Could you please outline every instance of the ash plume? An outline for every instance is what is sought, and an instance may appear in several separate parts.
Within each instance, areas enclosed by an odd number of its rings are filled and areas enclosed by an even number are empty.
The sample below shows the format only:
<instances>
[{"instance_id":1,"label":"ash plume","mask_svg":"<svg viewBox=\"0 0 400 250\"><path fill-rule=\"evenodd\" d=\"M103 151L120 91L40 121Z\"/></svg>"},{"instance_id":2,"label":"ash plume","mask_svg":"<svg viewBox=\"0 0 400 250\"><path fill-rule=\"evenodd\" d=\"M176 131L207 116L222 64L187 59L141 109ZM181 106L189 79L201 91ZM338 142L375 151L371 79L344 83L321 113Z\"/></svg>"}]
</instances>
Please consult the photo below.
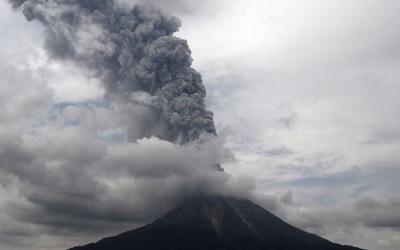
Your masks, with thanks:
<instances>
[{"instance_id":1,"label":"ash plume","mask_svg":"<svg viewBox=\"0 0 400 250\"><path fill-rule=\"evenodd\" d=\"M129 126L129 136L130 140L153 136L173 142L182 144L199 139L204 136L216 134L212 113L206 109L204 99L206 94L200 74L191 67L192 59L190 50L186 41L172 35L180 28L180 19L164 14L159 10L144 4L139 4L130 9L123 6L112 0L9 0L15 8L20 8L28 21L37 20L46 27L45 47L52 57L65 60L72 60L88 68L101 79L108 99L134 119L134 112L129 112L132 106L143 106L141 114L142 118L142 124Z\"/></svg>"},{"instance_id":2,"label":"ash plume","mask_svg":"<svg viewBox=\"0 0 400 250\"><path fill-rule=\"evenodd\" d=\"M17 228L25 228L25 224L35 226L42 225L44 229L38 233L57 241L66 241L59 238L62 233L72 237L85 231L95 234L113 234L133 225L140 225L156 218L188 199L198 196L216 195L249 196L254 188L253 181L247 178L235 178L224 171L218 163L222 164L235 161L233 155L224 146L224 134L216 136L212 113L205 108L205 91L200 74L191 67L192 60L187 41L173 36L180 26L179 20L143 3L130 8L111 0L8 0L14 8L22 11L27 20L41 22L45 32L43 38L47 58L56 60L46 65L51 72L52 63L65 68L65 72L88 73L104 88L105 97L100 99L61 103L56 100L50 82L54 78L38 77L29 68L25 74L17 67L7 68L0 62L0 72L8 72L12 79L0 79L0 83L5 82L11 87L1 89L0 94L9 107L16 107L5 113L3 120L12 121L9 117L25 117L21 122L22 130L15 131L16 123L0 124L0 176L8 182L1 181L0 188L10 182L20 197L16 202L5 202L11 212L7 216L18 223ZM77 78L66 76L66 83L76 84L80 82ZM19 94L30 98L15 98L15 92ZM0 224L6 224L0 215ZM74 71L67 71L72 66Z\"/></svg>"}]
</instances>

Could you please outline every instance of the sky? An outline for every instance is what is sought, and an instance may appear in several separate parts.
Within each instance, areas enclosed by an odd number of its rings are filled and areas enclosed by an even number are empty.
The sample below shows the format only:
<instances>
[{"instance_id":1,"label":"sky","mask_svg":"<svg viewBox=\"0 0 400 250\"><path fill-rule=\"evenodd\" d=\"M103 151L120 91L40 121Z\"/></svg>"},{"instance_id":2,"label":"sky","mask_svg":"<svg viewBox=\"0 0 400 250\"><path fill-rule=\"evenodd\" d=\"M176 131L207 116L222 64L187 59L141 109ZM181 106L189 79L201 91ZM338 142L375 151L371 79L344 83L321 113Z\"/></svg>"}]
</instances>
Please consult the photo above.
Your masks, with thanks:
<instances>
[{"instance_id":1,"label":"sky","mask_svg":"<svg viewBox=\"0 0 400 250\"><path fill-rule=\"evenodd\" d=\"M400 118L400 98L400 32L398 28L400 3L393 0L304 0L300 1L246 0L196 1L192 0L146 1L181 20L181 27L175 36L186 39L192 52L193 66L201 74L207 93L206 99L207 109L212 111L219 136L202 145L178 145L156 137L127 139L129 124L142 123L143 109L114 103L111 108L104 98L105 90L99 78L88 68L74 61L54 58L45 47L46 29L38 22L28 22L20 11L13 10L5 0L0 2L0 74L0 103L3 108L0 122L0 248L14 250L61 249L88 242L142 225L165 213L185 198L199 192L233 194L248 197L293 225L333 241L373 250L395 250L400 248ZM227 174L216 174L203 167L221 161ZM142 94L134 97L143 106L149 96ZM135 1L124 1L133 6Z\"/></svg>"}]
</instances>

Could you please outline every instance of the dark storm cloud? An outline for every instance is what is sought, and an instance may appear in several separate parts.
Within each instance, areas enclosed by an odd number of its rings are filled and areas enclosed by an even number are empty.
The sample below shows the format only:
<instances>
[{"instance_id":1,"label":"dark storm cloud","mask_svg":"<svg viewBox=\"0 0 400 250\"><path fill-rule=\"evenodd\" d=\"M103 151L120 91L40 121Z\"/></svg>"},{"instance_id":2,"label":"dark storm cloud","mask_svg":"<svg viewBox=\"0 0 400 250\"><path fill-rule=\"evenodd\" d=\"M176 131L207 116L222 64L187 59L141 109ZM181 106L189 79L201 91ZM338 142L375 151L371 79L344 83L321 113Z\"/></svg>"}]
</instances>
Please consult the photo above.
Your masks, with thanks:
<instances>
[{"instance_id":1,"label":"dark storm cloud","mask_svg":"<svg viewBox=\"0 0 400 250\"><path fill-rule=\"evenodd\" d=\"M210 111L206 110L204 99L206 94L200 74L191 67L192 60L190 48L185 40L172 36L179 28L180 22L177 18L164 14L159 10L144 4L137 5L130 9L125 8L111 0L103 1L61 1L57 0L49 1L29 1L13 2L14 6L19 6L28 20L39 20L46 28L46 48L54 58L71 59L88 67L96 73L102 80L108 96L116 103L129 106L134 102L136 106L141 106L135 98L139 92L149 100L142 112L146 119L141 120L142 128L131 133L131 139L154 135L167 140L183 143L194 140L205 134L215 134L213 115Z\"/></svg>"},{"instance_id":2,"label":"dark storm cloud","mask_svg":"<svg viewBox=\"0 0 400 250\"><path fill-rule=\"evenodd\" d=\"M84 130L75 135L65 129L61 132L66 135L57 134L59 141L55 144L51 139L33 149L27 148L22 142L8 141L3 138L0 147L0 171L18 178L20 192L26 199L21 203L16 202L7 207L8 214L20 221L43 225L73 232L79 230L104 230L106 226L100 228L96 221L114 223L143 223L161 215L188 197L207 193L244 194L249 191L242 186L232 187L225 172L218 172L210 168L205 168L213 163L223 161L217 151L220 147L219 142L209 142L202 148L195 146L179 146L153 138L122 145L105 145L84 135Z\"/></svg>"},{"instance_id":3,"label":"dark storm cloud","mask_svg":"<svg viewBox=\"0 0 400 250\"><path fill-rule=\"evenodd\" d=\"M0 202L1 211L0 224L9 224L9 220L14 222L12 227L1 227L2 234L21 233L26 232L26 236L15 237L15 242L31 235L76 235L77 232L84 231L90 234L101 232L117 232L144 223L161 215L190 196L212 193L245 195L252 187L242 182L234 183L226 173L217 171L210 167L216 162L224 163L229 155L223 148L223 137L215 137L202 143L176 144L153 137L132 142L110 141L105 132L102 137L97 135L102 131L112 131L125 123L122 115L101 102L85 103L65 103L52 105L52 92L44 85L38 84L28 72L21 71L9 66L5 67L1 66L0 71L7 71L7 77L1 79L2 87L0 91L1 101L4 105L3 121L0 125L0 171L1 175L0 192L10 192L11 197ZM6 243L11 244L12 238L8 238ZM1 244L6 244L5 238Z\"/></svg>"},{"instance_id":4,"label":"dark storm cloud","mask_svg":"<svg viewBox=\"0 0 400 250\"><path fill-rule=\"evenodd\" d=\"M400 230L400 198L388 198L382 199L367 197L356 202L355 207L355 212L359 214L360 219L365 226L375 228L391 228L396 230Z\"/></svg>"}]
</instances>

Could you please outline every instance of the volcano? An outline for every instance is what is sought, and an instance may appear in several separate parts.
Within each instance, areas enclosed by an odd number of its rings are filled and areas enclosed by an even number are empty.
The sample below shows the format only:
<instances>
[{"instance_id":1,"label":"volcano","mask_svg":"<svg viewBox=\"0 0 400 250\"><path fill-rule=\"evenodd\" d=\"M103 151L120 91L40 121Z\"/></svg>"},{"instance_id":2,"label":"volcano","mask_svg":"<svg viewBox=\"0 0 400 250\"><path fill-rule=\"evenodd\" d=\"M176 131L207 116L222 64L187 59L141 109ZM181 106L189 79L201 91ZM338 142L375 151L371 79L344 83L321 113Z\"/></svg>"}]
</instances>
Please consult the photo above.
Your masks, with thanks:
<instances>
[{"instance_id":1,"label":"volcano","mask_svg":"<svg viewBox=\"0 0 400 250\"><path fill-rule=\"evenodd\" d=\"M74 247L68 250L362 250L359 248L341 245L331 242L316 235L308 233L288 224L261 207L245 199L221 197L196 198L185 203L154 222L139 228L83 246Z\"/></svg>"}]
</instances>

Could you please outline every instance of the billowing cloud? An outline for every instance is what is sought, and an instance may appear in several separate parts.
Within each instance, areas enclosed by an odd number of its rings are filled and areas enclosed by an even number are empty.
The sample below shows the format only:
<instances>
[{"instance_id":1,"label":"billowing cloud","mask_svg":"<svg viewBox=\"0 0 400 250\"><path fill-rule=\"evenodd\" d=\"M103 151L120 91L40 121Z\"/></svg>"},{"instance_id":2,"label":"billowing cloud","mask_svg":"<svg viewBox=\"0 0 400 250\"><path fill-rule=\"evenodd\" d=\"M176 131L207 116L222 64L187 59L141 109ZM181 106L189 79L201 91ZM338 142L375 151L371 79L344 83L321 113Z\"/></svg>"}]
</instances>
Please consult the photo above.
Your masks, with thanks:
<instances>
[{"instance_id":1,"label":"billowing cloud","mask_svg":"<svg viewBox=\"0 0 400 250\"><path fill-rule=\"evenodd\" d=\"M97 51L102 55L111 55L116 48L111 41L100 34L113 33L96 20L80 18L79 30L71 30L68 22L74 15L66 15L57 32L45 30L38 21L26 23L19 11L13 13L1 1L2 52L2 64L12 64L1 72L12 84L2 90L14 88L14 94L1 94L1 103L14 107L12 95L23 97L18 109L8 109L8 118L2 120L2 148L8 153L4 161L16 161L15 169L3 164L0 177L0 233L1 247L7 249L30 249L33 241L45 249L65 249L71 241L84 243L133 227L154 216L148 208L156 208L154 213L160 213L188 194L182 190L198 191L206 187L221 192L234 190L238 187L256 192L251 196L266 208L305 230L322 235L328 239L369 249L399 250L398 225L396 212L398 208L399 114L395 107L399 106L399 41L398 22L399 3L393 0L330 2L314 0L296 1L255 0L247 1L171 1L145 0L182 17L182 26L176 34L189 40L195 65L207 86L206 100L215 114L216 127L230 126L225 145L234 151L237 160L234 164L224 163L225 172L247 176L234 180L221 173L208 175L207 167L175 165L171 155L188 151L188 161L196 158L191 152L198 146L181 147L149 135L153 133L162 136L165 123L159 119L158 99L146 90L138 89L125 96L108 85L108 73L83 60ZM153 152L154 159L145 162L139 154L132 154L146 169L130 161L130 150ZM47 18L55 18L71 9L80 14L81 8L75 9L75 0L71 4L54 12L44 9ZM171 39L171 44L163 42L160 46L180 47L184 58L188 59L184 41ZM152 164L160 161L158 151L169 156L165 171ZM231 157L223 149L215 146L215 161ZM144 66L154 67L154 51L148 50ZM158 185L175 194L154 202L166 194L156 189ZM99 83L103 86L95 92L89 87ZM162 52L159 59L166 60L171 54ZM207 154L207 148L198 148L199 155ZM138 2L120 0L132 7ZM84 196L100 209L91 208ZM75 36L74 45L70 46L69 35ZM39 47L42 41L47 47L45 52ZM34 171L45 163L45 171ZM115 164L115 173L107 164ZM156 120L160 126L149 127ZM68 194L63 203L61 193ZM102 98L103 91L107 93L107 99ZM24 165L37 166L31 170ZM38 183L46 175L48 180ZM57 206L58 202L70 210ZM110 216L117 211L121 216ZM82 189L82 198L76 193ZM95 191L99 197L90 196ZM57 39L48 40L53 34Z\"/></svg>"},{"instance_id":2,"label":"billowing cloud","mask_svg":"<svg viewBox=\"0 0 400 250\"><path fill-rule=\"evenodd\" d=\"M33 248L60 249L86 242L90 236L114 233L143 224L161 215L185 200L194 196L209 194L248 195L254 186L249 180L235 179L225 172L217 170L222 163L233 160L233 156L224 146L224 136L216 136L212 113L205 108L205 91L200 74L191 67L192 60L187 42L171 35L179 29L179 20L145 4L137 5L130 9L110 1L12 1L13 7L21 9L28 20L38 20L44 27L44 53L39 64L30 65L29 59L21 66L18 61L7 64L3 58L0 70L5 76L1 80L0 101L4 109L0 131L0 168L1 178L0 191L3 198L0 204L3 212L0 217L1 231L0 243L10 249ZM71 81L86 85L85 76L102 84L104 95L80 95L85 98L68 98L73 101L60 101L59 92L53 90L59 82L64 85ZM33 246L29 246L29 241L33 238L44 238ZM77 75L68 77L62 68ZM88 237L77 238L84 231Z\"/></svg>"},{"instance_id":3,"label":"billowing cloud","mask_svg":"<svg viewBox=\"0 0 400 250\"><path fill-rule=\"evenodd\" d=\"M184 143L198 138L203 134L216 134L212 113L206 110L204 101L205 91L200 74L191 67L192 59L190 55L191 52L185 40L172 36L178 29L180 25L179 19L169 16L146 4L135 5L131 10L123 7L110 0L108 1L36 1L12 2L21 9L28 20L39 20L46 28L46 48L53 57L73 60L86 66L102 79L108 97L113 101L123 106L130 105L138 90L148 95L148 102L145 109L147 123L142 119L139 134L129 133L132 139L154 135L173 141Z\"/></svg>"},{"instance_id":4,"label":"billowing cloud","mask_svg":"<svg viewBox=\"0 0 400 250\"><path fill-rule=\"evenodd\" d=\"M134 141L129 141L124 114L101 102L89 101L78 103L53 103L53 93L46 85L37 83L28 72L18 70L10 66L6 68L9 77L2 79L2 100L8 108L4 114L0 129L0 153L1 193L4 198L0 204L4 211L0 217L2 227L0 240L11 249L18 249L32 237L45 237L46 241L34 246L52 249L51 241L61 245L56 248L65 248L74 244L76 234L83 231L90 235L96 236L113 233L145 223L161 215L188 198L199 195L211 194L248 195L253 186L241 180L236 180L224 172L215 170L214 165L233 160L231 153L224 148L224 136L211 136L205 141L188 143L181 145L155 137L144 138ZM85 238L78 240L81 244L89 239ZM8 234L14 235L5 239Z\"/></svg>"}]
</instances>

